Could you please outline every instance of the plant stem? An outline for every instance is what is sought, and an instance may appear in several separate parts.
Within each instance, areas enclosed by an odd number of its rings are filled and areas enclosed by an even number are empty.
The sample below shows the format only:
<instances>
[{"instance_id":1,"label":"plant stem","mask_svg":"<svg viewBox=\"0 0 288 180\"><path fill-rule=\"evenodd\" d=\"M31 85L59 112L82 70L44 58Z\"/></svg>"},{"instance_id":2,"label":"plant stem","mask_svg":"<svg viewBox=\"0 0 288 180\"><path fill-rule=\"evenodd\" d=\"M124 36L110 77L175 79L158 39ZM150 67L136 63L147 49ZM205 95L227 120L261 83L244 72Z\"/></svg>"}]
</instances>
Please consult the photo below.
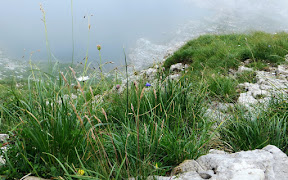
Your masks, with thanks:
<instances>
[{"instance_id":1,"label":"plant stem","mask_svg":"<svg viewBox=\"0 0 288 180\"><path fill-rule=\"evenodd\" d=\"M127 92L126 90L127 99L127 105L126 110L128 114L128 109L129 105L128 104L129 104L128 100L129 100L128 96L129 92L129 89L128 84L129 86L128 79L128 68L126 55L124 47L123 46L123 50L125 59L125 63L126 77L126 82L127 80L126 84L127 88L126 86Z\"/></svg>"},{"instance_id":2,"label":"plant stem","mask_svg":"<svg viewBox=\"0 0 288 180\"><path fill-rule=\"evenodd\" d=\"M40 5L40 9L42 12L43 17L42 21L44 22L45 33L46 45L48 57L49 70L51 70L52 65L51 64L51 51L48 38L48 34L46 22L46 13L43 8L41 4Z\"/></svg>"},{"instance_id":3,"label":"plant stem","mask_svg":"<svg viewBox=\"0 0 288 180\"><path fill-rule=\"evenodd\" d=\"M83 75L84 77L87 71L87 67L88 55L89 46L90 42L90 18L88 15L88 36L87 49L86 51L85 62Z\"/></svg>"},{"instance_id":4,"label":"plant stem","mask_svg":"<svg viewBox=\"0 0 288 180\"><path fill-rule=\"evenodd\" d=\"M73 0L71 0L71 10L72 24L72 60L71 67L73 67L74 59L74 25L73 20L74 22L73 17Z\"/></svg>"}]
</instances>

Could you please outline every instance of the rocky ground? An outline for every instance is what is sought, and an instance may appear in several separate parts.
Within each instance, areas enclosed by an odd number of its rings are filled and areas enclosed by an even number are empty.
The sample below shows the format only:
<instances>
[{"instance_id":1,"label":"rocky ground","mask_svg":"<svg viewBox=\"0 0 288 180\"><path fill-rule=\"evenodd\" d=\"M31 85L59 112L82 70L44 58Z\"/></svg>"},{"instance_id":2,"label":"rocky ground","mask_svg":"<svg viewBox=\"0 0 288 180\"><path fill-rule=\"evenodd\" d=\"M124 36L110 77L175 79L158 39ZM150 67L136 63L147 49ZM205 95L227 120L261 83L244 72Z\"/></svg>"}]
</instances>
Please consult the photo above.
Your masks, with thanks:
<instances>
[{"instance_id":1,"label":"rocky ground","mask_svg":"<svg viewBox=\"0 0 288 180\"><path fill-rule=\"evenodd\" d=\"M178 180L201 180L205 179L216 180L288 180L288 156L275 146L269 145L261 149L250 151L243 151L235 153L230 154L226 152L212 149L210 150L209 154L202 156L196 160L186 160L178 166L174 168L170 177L166 177L160 176L149 177L148 179L167 180L177 179ZM24 177L20 180L46 180L44 179L28 175L27 177ZM135 178L130 178L130 180L135 180Z\"/></svg>"},{"instance_id":2,"label":"rocky ground","mask_svg":"<svg viewBox=\"0 0 288 180\"><path fill-rule=\"evenodd\" d=\"M21 79L23 78L23 73L24 75L27 71L28 66L27 66L26 62L21 62L14 59L12 59L5 57L3 53L0 50L0 80L2 79L16 77L14 78Z\"/></svg>"},{"instance_id":3,"label":"rocky ground","mask_svg":"<svg viewBox=\"0 0 288 180\"><path fill-rule=\"evenodd\" d=\"M207 111L206 115L210 118L217 121L223 121L230 115L226 113L229 108L233 108L235 105L239 105L244 106L249 110L253 111L260 105L265 108L265 106L271 99L271 97L280 96L288 93L288 64L283 64L276 67L270 67L262 71L255 71L256 75L256 83L251 83L247 82L239 84L237 90L240 90L241 92L236 104L228 103L212 102L210 106ZM238 68L238 71L234 71L230 76L237 76L237 74L246 71L253 71L253 68L248 68L243 65Z\"/></svg>"},{"instance_id":4,"label":"rocky ground","mask_svg":"<svg viewBox=\"0 0 288 180\"><path fill-rule=\"evenodd\" d=\"M283 180L288 179L288 159L286 154L276 147L271 145L269 145L260 150L244 151L230 154L226 152L217 150L210 150L209 154L202 156L196 160L186 160L174 169L170 177L163 177L159 176L155 177L150 177L150 179L166 180L170 179L189 180L187 179L196 180L208 179L215 180ZM272 96L278 96L283 93L288 93L288 65L284 64L276 67L269 67L262 71L255 71L256 75L256 83L249 83L247 82L237 85L241 92L236 104L230 103L212 102L207 111L206 115L213 120L222 121L226 119L229 114L225 113L229 107L233 107L237 104L244 106L249 110L254 110L259 105L264 105L270 100ZM172 73L168 78L175 79L181 76L181 72L185 70L188 67L179 63L171 66L170 70ZM153 80L155 74L160 67L156 65L156 67L141 71L140 75L145 77L148 79ZM253 69L244 66L248 64L243 63L243 65L239 67L237 71L232 70L230 75L235 77L238 74L247 71L253 71Z\"/></svg>"},{"instance_id":5,"label":"rocky ground","mask_svg":"<svg viewBox=\"0 0 288 180\"><path fill-rule=\"evenodd\" d=\"M178 166L174 168L173 173L172 171L173 176L169 177L150 177L150 179L167 180L173 179L182 180L201 180L205 179L216 180L284 180L288 179L288 158L286 154L276 147L271 145L269 145L259 150L259 149L251 151L245 151L229 154L223 151L215 150L214 149L210 150L209 154L202 156L196 160L187 160L182 163Z\"/></svg>"}]
</instances>

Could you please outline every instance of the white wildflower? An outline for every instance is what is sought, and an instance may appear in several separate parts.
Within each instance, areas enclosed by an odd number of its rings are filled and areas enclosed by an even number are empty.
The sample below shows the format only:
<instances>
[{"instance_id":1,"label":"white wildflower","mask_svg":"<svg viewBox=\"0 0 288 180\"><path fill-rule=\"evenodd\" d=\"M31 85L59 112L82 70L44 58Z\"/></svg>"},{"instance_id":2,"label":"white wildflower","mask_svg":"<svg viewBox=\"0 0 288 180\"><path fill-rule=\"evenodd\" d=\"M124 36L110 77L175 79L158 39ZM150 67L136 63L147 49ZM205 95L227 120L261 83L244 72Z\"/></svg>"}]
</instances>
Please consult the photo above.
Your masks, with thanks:
<instances>
[{"instance_id":1,"label":"white wildflower","mask_svg":"<svg viewBox=\"0 0 288 180\"><path fill-rule=\"evenodd\" d=\"M67 95L66 93L63 97L64 100L67 100L69 97L68 93Z\"/></svg>"},{"instance_id":2,"label":"white wildflower","mask_svg":"<svg viewBox=\"0 0 288 180\"><path fill-rule=\"evenodd\" d=\"M89 77L87 76L82 76L76 79L79 81L84 81L82 82L89 80Z\"/></svg>"},{"instance_id":3,"label":"white wildflower","mask_svg":"<svg viewBox=\"0 0 288 180\"><path fill-rule=\"evenodd\" d=\"M71 96L72 99L77 99L77 95L76 95L72 93Z\"/></svg>"}]
</instances>

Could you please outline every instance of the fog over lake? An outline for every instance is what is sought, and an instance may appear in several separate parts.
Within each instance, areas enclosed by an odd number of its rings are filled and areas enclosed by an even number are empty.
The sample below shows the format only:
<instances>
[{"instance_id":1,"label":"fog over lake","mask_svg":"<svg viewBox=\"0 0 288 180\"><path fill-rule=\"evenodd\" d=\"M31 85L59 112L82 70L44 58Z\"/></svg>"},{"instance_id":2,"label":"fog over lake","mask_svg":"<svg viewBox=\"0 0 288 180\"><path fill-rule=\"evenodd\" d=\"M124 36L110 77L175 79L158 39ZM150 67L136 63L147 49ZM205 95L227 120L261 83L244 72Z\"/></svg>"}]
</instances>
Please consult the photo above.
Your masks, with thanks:
<instances>
[{"instance_id":1,"label":"fog over lake","mask_svg":"<svg viewBox=\"0 0 288 180\"><path fill-rule=\"evenodd\" d=\"M7 0L1 2L0 11L0 63L5 61L4 66L8 62L25 62L29 60L32 51L32 61L47 61L48 57L46 47L45 31L42 14L39 4L41 3L46 13L47 35L53 58L61 62L72 62L73 36L74 38L74 63L83 62L88 47L89 61L95 63L99 62L97 47L98 44L102 46L101 53L104 62L115 61L114 67L124 64L123 46L124 47L130 64L137 69L145 68L154 62L161 61L166 54L190 39L206 33L216 33L247 32L257 30L261 30L269 32L288 31L288 0L147 0L143 1L127 0L89 0L73 1L73 17L71 13L71 1L65 0L30 0L26 1L20 0ZM73 20L74 33L72 36L72 16ZM92 25L89 32L88 24Z\"/></svg>"}]
</instances>

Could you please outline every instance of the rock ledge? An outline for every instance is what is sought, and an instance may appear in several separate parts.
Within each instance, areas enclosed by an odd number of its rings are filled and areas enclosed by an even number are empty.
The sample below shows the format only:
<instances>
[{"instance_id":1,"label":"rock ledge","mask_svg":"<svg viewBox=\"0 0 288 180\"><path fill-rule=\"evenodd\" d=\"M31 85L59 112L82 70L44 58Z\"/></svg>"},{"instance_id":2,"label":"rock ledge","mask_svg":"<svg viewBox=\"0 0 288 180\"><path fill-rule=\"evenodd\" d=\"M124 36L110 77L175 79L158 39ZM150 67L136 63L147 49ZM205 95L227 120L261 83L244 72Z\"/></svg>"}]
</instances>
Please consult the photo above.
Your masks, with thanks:
<instances>
[{"instance_id":1,"label":"rock ledge","mask_svg":"<svg viewBox=\"0 0 288 180\"><path fill-rule=\"evenodd\" d=\"M269 145L260 150L245 151L229 154L223 151L215 150L210 150L209 154L202 156L196 160L187 160L182 163L174 169L172 173L175 176L169 177L160 177L162 176L153 177L159 180L167 180L171 179L184 180L201 180L205 179L216 180L288 180L288 160L287 155L275 146Z\"/></svg>"}]
</instances>

